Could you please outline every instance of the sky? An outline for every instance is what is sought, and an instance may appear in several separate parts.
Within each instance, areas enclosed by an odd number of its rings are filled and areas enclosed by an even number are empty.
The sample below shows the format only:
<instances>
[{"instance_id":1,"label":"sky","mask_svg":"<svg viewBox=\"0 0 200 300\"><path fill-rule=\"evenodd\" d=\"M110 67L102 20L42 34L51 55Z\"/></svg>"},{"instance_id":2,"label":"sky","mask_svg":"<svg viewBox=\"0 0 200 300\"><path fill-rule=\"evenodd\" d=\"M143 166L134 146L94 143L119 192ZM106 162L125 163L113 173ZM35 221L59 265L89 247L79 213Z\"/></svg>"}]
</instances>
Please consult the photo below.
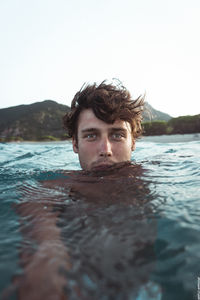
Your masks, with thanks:
<instances>
[{"instance_id":1,"label":"sky","mask_svg":"<svg viewBox=\"0 0 200 300\"><path fill-rule=\"evenodd\" d=\"M136 98L140 95L146 93L146 101L156 109L169 114L173 117L200 114L200 108L200 0L100 0L0 0L0 108L32 103L50 99L69 106L75 94L84 83L99 83L106 79L118 78L131 93L132 97Z\"/></svg>"}]
</instances>

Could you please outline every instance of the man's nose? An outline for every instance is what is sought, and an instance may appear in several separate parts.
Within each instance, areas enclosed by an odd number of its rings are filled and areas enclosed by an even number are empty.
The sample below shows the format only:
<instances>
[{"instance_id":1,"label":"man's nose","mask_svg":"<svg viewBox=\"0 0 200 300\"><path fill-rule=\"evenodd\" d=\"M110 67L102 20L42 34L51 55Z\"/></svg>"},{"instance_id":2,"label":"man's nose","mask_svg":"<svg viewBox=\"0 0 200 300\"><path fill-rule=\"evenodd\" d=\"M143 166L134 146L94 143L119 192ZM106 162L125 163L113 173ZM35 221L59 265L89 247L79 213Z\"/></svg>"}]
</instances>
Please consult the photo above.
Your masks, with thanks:
<instances>
[{"instance_id":1,"label":"man's nose","mask_svg":"<svg viewBox=\"0 0 200 300\"><path fill-rule=\"evenodd\" d=\"M104 138L102 138L100 142L100 156L110 156L112 155L112 151L111 144L108 138L106 137Z\"/></svg>"}]
</instances>

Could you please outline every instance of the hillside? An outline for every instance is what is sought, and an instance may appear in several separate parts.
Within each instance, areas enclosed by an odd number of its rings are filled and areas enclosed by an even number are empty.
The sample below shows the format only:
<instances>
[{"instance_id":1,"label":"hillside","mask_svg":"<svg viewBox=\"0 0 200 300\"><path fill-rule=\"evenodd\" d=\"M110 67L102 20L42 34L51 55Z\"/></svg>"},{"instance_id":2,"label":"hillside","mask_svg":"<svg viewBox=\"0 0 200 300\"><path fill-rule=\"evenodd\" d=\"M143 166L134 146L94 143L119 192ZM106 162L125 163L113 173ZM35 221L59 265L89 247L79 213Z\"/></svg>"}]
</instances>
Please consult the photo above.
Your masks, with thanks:
<instances>
[{"instance_id":1,"label":"hillside","mask_svg":"<svg viewBox=\"0 0 200 300\"><path fill-rule=\"evenodd\" d=\"M144 122L151 121L168 121L172 118L171 116L167 114L162 112L155 109L147 102L145 102L145 105L143 115L143 120Z\"/></svg>"},{"instance_id":2,"label":"hillside","mask_svg":"<svg viewBox=\"0 0 200 300\"><path fill-rule=\"evenodd\" d=\"M30 141L45 140L64 139L68 136L62 127L62 118L69 109L69 107L65 105L59 104L57 102L50 100L44 100L46 101L34 103L29 105L21 105L4 109L0 109L0 137L1 141L18 140L32 140ZM156 110L147 103L146 102L143 116L145 121L164 120L168 120L172 118L168 115L163 113Z\"/></svg>"},{"instance_id":3,"label":"hillside","mask_svg":"<svg viewBox=\"0 0 200 300\"><path fill-rule=\"evenodd\" d=\"M46 101L36 103L29 105L23 105L2 109L0 109L0 138L12 139L19 138L26 140L42 140L49 139L48 136L52 136L60 139L65 133L62 127L62 118L63 116L69 108L65 105L59 104L54 101L50 100L44 100Z\"/></svg>"},{"instance_id":4,"label":"hillside","mask_svg":"<svg viewBox=\"0 0 200 300\"><path fill-rule=\"evenodd\" d=\"M183 134L200 133L200 114L192 116L182 116L175 118L170 119L169 121L163 121L143 122L143 135L151 136L158 135L179 134Z\"/></svg>"}]
</instances>

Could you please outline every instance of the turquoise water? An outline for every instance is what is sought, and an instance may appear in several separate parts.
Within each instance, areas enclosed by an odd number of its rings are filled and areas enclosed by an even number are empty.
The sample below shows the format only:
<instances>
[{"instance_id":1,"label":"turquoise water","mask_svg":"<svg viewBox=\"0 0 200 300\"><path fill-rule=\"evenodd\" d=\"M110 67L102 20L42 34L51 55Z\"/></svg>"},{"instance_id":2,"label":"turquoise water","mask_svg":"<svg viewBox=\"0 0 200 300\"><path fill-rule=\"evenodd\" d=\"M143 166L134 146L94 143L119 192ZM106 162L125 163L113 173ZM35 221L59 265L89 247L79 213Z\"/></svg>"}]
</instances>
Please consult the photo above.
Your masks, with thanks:
<instances>
[{"instance_id":1,"label":"turquoise water","mask_svg":"<svg viewBox=\"0 0 200 300\"><path fill-rule=\"evenodd\" d=\"M200 178L200 137L196 136L184 136L184 140L176 142L176 136L172 137L173 142L166 141L163 137L157 137L153 143L149 138L138 142L136 150L133 154L132 176L125 175L108 174L86 175L81 174L77 156L73 153L70 142L38 143L20 143L0 144L0 172L1 176L0 193L1 200L0 221L1 226L0 237L0 292L7 290L10 298L17 299L30 299L17 291L25 289L25 281L35 254L39 253L39 246L31 234L33 228L30 210L25 212L20 211L21 203L53 203L54 210L59 212L56 225L60 231L62 244L69 256L70 268L65 268L64 258L62 276L66 281L64 294L68 295L69 299L135 299L139 300L152 299L197 299L197 282L200 275L200 190L199 186ZM44 294L51 290L51 282L55 276L55 271L51 270L46 276L49 281L43 284L40 280ZM62 183L68 180L74 181L84 188L84 192L71 190ZM40 299L40 287L30 280L32 292L37 288L37 295L32 299ZM49 231L49 248L57 247L52 239ZM50 184L45 187L40 183L48 180ZM36 265L38 274L41 274L40 265ZM20 277L24 279L15 284L15 279ZM27 250L26 262L22 260ZM48 299L57 299L49 296ZM54 254L55 259L58 252Z\"/></svg>"}]
</instances>

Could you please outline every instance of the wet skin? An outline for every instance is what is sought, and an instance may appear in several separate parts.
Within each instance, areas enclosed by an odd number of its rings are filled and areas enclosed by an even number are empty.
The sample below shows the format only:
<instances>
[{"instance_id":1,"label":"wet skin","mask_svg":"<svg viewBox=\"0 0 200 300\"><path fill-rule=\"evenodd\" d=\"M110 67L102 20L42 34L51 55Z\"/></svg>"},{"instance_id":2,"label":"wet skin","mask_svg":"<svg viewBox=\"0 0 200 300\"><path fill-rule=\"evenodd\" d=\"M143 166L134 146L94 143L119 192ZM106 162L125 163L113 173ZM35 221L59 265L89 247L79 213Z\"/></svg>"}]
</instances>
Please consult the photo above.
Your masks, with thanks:
<instances>
[{"instance_id":1,"label":"wet skin","mask_svg":"<svg viewBox=\"0 0 200 300\"><path fill-rule=\"evenodd\" d=\"M23 201L16 205L16 211L22 217L20 228L26 242L20 249L20 262L23 269L23 276L17 276L13 282L14 286L11 291L16 288L18 296L20 300L69 299L65 289L68 285L68 278L66 275L73 267L75 261L69 254L68 241L62 238L62 228L57 224L61 223L66 219L68 226L75 219L84 214L90 221L90 216L94 208L94 215L100 208L111 207L115 207L119 213L122 207L125 209L133 207L133 212L140 212L139 208L149 201L148 194L148 186L141 178L143 175L143 170L140 165L128 163L119 163L109 167L104 170L86 171L70 171L63 174L62 178L59 179L43 181L36 189L25 186ZM145 261L145 254L143 255L142 249L152 249L151 244L153 243L155 235L155 228L148 224L147 228L142 231L148 237L147 242L141 236L137 229L135 242L139 241L139 247L133 247L133 254L134 259L139 257ZM77 299L85 299L84 292L78 280L71 289L77 295ZM68 204L63 202L63 194L59 195L52 192L52 189L56 191L61 191L67 195L64 199L73 200ZM115 245L119 245L123 251L129 250L123 242L118 242L118 238L114 239ZM111 252L116 253L111 242L106 249L109 257ZM152 268L151 263L147 269L144 264L147 280ZM111 225L110 235L113 240L112 227L115 228L115 220ZM137 273L137 265L132 265L132 270ZM93 229L96 230L96 216L94 219ZM138 286L142 283L140 276L137 282ZM80 204L79 210L76 200L80 200ZM134 214L131 218L131 225L134 221ZM105 222L107 219L107 214L105 214ZM104 256L102 255L102 262L104 262ZM27 216L29 221L27 225ZM70 217L68 221L67 216Z\"/></svg>"},{"instance_id":2,"label":"wet skin","mask_svg":"<svg viewBox=\"0 0 200 300\"><path fill-rule=\"evenodd\" d=\"M84 109L80 114L78 122L77 138L73 137L73 149L75 153L78 153L80 164L83 170L89 171L94 170L105 169L106 167L114 164L131 160L131 154L135 147L135 142L131 134L131 127L129 123L121 120L116 120L113 124L109 124L97 118L91 109Z\"/></svg>"}]
</instances>

